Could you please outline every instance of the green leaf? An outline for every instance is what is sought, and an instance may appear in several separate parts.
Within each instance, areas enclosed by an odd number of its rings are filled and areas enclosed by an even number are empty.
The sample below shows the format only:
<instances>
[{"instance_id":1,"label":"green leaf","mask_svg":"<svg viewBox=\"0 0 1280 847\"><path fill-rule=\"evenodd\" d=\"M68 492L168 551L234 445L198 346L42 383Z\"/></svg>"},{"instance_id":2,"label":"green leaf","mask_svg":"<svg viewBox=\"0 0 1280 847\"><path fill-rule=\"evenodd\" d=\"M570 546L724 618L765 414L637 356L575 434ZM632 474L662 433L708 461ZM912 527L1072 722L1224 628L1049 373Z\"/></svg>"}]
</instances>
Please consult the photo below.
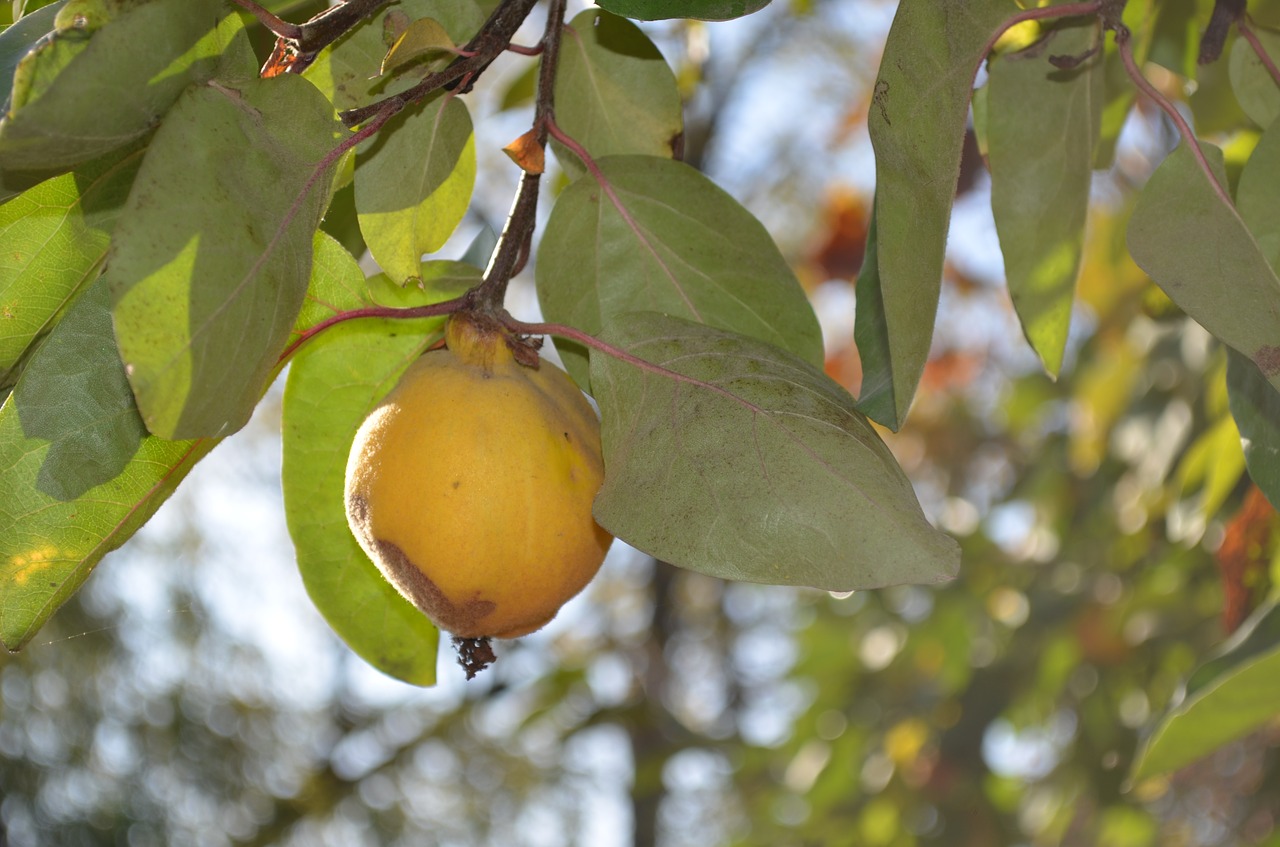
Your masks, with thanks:
<instances>
[{"instance_id":1,"label":"green leaf","mask_svg":"<svg viewBox=\"0 0 1280 847\"><path fill-rule=\"evenodd\" d=\"M57 168L65 170L128 143L150 132L188 85L208 80L220 73L243 77L253 66L225 68L224 51L247 63L251 58L239 16L226 11L223 0L152 0L134 5L90 35L75 29L52 36L22 58L16 70L9 113L0 121L0 169L18 171Z\"/></svg>"},{"instance_id":2,"label":"green leaf","mask_svg":"<svg viewBox=\"0 0 1280 847\"><path fill-rule=\"evenodd\" d=\"M973 91L971 101L971 113L975 141L980 155L986 160L988 153L988 106L990 87L989 83Z\"/></svg>"},{"instance_id":3,"label":"green leaf","mask_svg":"<svg viewBox=\"0 0 1280 847\"><path fill-rule=\"evenodd\" d=\"M246 81L237 90L214 85L194 87L176 104L154 138L118 225L106 274L115 296L115 331L144 420L152 433L169 439L231 434L247 421L273 371L303 300L310 272L312 237L327 202L328 175L316 172L317 164L331 151L339 128L330 105L304 78L286 75L271 79Z\"/></svg>"},{"instance_id":4,"label":"green leaf","mask_svg":"<svg viewBox=\"0 0 1280 847\"><path fill-rule=\"evenodd\" d=\"M58 2L24 15L16 23L0 32L0 101L7 101L13 89L13 78L19 62L35 46L54 29L54 19L67 0L58 0ZM46 169L31 171L11 171L0 167L0 203L60 173L64 169ZM4 102L5 111L9 110L9 102Z\"/></svg>"},{"instance_id":5,"label":"green leaf","mask_svg":"<svg viewBox=\"0 0 1280 847\"><path fill-rule=\"evenodd\" d=\"M588 174L570 185L556 202L541 243L536 275L540 306L549 320L566 323L594 334L609 320L627 311L650 309L740 333L789 350L815 365L823 363L821 331L800 285L764 227L735 200L700 173L686 164L654 156L617 156L598 161L604 184ZM578 345L556 342L568 370L580 384L587 384L586 352Z\"/></svg>"},{"instance_id":6,"label":"green leaf","mask_svg":"<svg viewBox=\"0 0 1280 847\"><path fill-rule=\"evenodd\" d=\"M765 7L771 0L598 0L599 6L617 15L643 20L654 20L678 18L688 18L704 20L726 20L751 14Z\"/></svg>"},{"instance_id":7,"label":"green leaf","mask_svg":"<svg viewBox=\"0 0 1280 847\"><path fill-rule=\"evenodd\" d=\"M873 203L862 267L857 278L856 288L855 331L856 346L862 364L863 374L857 406L860 412L875 420L891 419L896 413L892 375L891 350L877 260L877 222Z\"/></svg>"},{"instance_id":8,"label":"green leaf","mask_svg":"<svg viewBox=\"0 0 1280 847\"><path fill-rule=\"evenodd\" d=\"M322 52L303 75L317 86L339 111L362 106L405 90L420 80L416 75L408 74L392 78L380 75L380 69L388 52L412 21L428 17L437 21L456 45L465 43L481 28L487 17L473 0L402 0L384 7L365 23L354 28L350 33Z\"/></svg>"},{"instance_id":9,"label":"green leaf","mask_svg":"<svg viewBox=\"0 0 1280 847\"><path fill-rule=\"evenodd\" d=\"M148 436L136 410L113 339L106 286L100 283L91 287L75 304L34 355L16 387L0 409L0 639L9 650L19 649L86 578L101 557L124 542L152 515L199 458L215 445L216 441L172 442Z\"/></svg>"},{"instance_id":10,"label":"green leaf","mask_svg":"<svg viewBox=\"0 0 1280 847\"><path fill-rule=\"evenodd\" d=\"M14 74L21 59L44 37L53 31L55 18L61 8L66 4L68 0L60 0L56 4L44 7L24 16L16 23L0 32L0 90L7 99L8 93L12 91Z\"/></svg>"},{"instance_id":11,"label":"green leaf","mask_svg":"<svg viewBox=\"0 0 1280 847\"><path fill-rule=\"evenodd\" d=\"M384 58L379 71L382 75L389 71L396 70L428 55L451 54L457 47L442 24L432 18L422 18L412 22L393 44Z\"/></svg>"},{"instance_id":12,"label":"green leaf","mask_svg":"<svg viewBox=\"0 0 1280 847\"><path fill-rule=\"evenodd\" d=\"M1010 293L1025 334L1051 376L1056 377L1062 365L1082 252L1094 150L1098 138L1102 101L1102 60L1095 57L1073 71L1061 71L1048 62L1048 54L1080 55L1093 47L1098 36L1095 20L1084 20L1056 29L1041 49L1000 57L990 64L987 126L993 214L1002 249Z\"/></svg>"},{"instance_id":13,"label":"green leaf","mask_svg":"<svg viewBox=\"0 0 1280 847\"><path fill-rule=\"evenodd\" d=\"M480 268L486 267L498 244L498 235L487 222L482 222L481 228L460 258L460 262Z\"/></svg>"},{"instance_id":14,"label":"green leaf","mask_svg":"<svg viewBox=\"0 0 1280 847\"><path fill-rule=\"evenodd\" d=\"M1280 393L1269 383L1251 360L1234 350L1228 348L1227 382L1231 413L1239 430L1246 466L1250 477L1273 505L1280 504Z\"/></svg>"},{"instance_id":15,"label":"green leaf","mask_svg":"<svg viewBox=\"0 0 1280 847\"><path fill-rule=\"evenodd\" d=\"M1249 475L1273 504L1280 503L1280 395L1254 362L1228 347L1227 385L1231 412L1239 429ZM1242 172L1238 189L1237 206L1242 219L1273 269L1280 267L1280 174L1280 123L1274 126L1263 135Z\"/></svg>"},{"instance_id":16,"label":"green leaf","mask_svg":"<svg viewBox=\"0 0 1280 847\"><path fill-rule=\"evenodd\" d=\"M1249 118L1259 126L1265 128L1270 126L1280 114L1280 87L1247 41L1237 37L1229 55L1228 68L1232 88L1241 107ZM1255 27L1254 33L1272 59L1280 56L1280 33Z\"/></svg>"},{"instance_id":17,"label":"green leaf","mask_svg":"<svg viewBox=\"0 0 1280 847\"><path fill-rule=\"evenodd\" d=\"M1128 228L1127 239L1132 257L1178 306L1215 336L1253 360L1273 386L1280 386L1280 281L1236 209L1221 200L1187 146L1182 144L1160 164L1142 191ZM1226 185L1222 151L1210 144L1200 145L1221 184ZM1279 171L1266 175L1268 185L1276 186ZM1252 178L1261 180L1265 175L1253 169ZM1242 197L1249 170L1241 178Z\"/></svg>"},{"instance_id":18,"label":"green leaf","mask_svg":"<svg viewBox=\"0 0 1280 847\"><path fill-rule=\"evenodd\" d=\"M442 248L467 211L477 171L471 118L464 102L453 96L438 96L400 112L378 134L358 147L355 175L355 200L361 231L375 260L390 277L401 283L417 276L422 255Z\"/></svg>"},{"instance_id":19,"label":"green leaf","mask_svg":"<svg viewBox=\"0 0 1280 847\"><path fill-rule=\"evenodd\" d=\"M432 303L458 297L481 282L482 274L480 267L462 261L446 260L433 260L422 264L418 280L412 285L401 285L382 273L368 279L368 296L375 304L395 308L411 308L422 305L426 302ZM430 299L424 301L423 295L429 295Z\"/></svg>"},{"instance_id":20,"label":"green leaf","mask_svg":"<svg viewBox=\"0 0 1280 847\"><path fill-rule=\"evenodd\" d=\"M1280 612L1275 605L1261 609L1224 644L1216 657L1196 670L1188 680L1185 695L1162 719L1135 759L1131 778L1137 781L1176 770L1241 737L1275 717L1280 696Z\"/></svg>"},{"instance_id":21,"label":"green leaf","mask_svg":"<svg viewBox=\"0 0 1280 847\"><path fill-rule=\"evenodd\" d=\"M634 23L601 10L587 10L576 16L565 29L555 87L556 119L561 129L585 147L595 159L618 154L641 154L671 158L683 131L682 104L675 77L659 50ZM564 166L576 176L583 172L581 163L571 155L560 157Z\"/></svg>"},{"instance_id":22,"label":"green leaf","mask_svg":"<svg viewBox=\"0 0 1280 847\"><path fill-rule=\"evenodd\" d=\"M939 295L947 233L957 181L974 74L984 56L985 46L1002 21L1018 11L1012 0L904 0L898 7L884 50L867 122L876 156L877 269L890 354L887 375L864 373L873 385L892 385L892 406L864 390L859 406L885 425L896 430L904 420L928 357Z\"/></svg>"},{"instance_id":23,"label":"green leaf","mask_svg":"<svg viewBox=\"0 0 1280 847\"><path fill-rule=\"evenodd\" d=\"M114 353L108 293L105 285L94 285L42 348L31 376L22 380L14 391L15 404L24 435L50 443L37 480L37 489L61 501L77 499L89 489L117 477L134 454L147 431L135 407L124 371Z\"/></svg>"},{"instance_id":24,"label":"green leaf","mask_svg":"<svg viewBox=\"0 0 1280 847\"><path fill-rule=\"evenodd\" d=\"M343 501L346 458L359 425L438 330L441 320L417 321L360 319L335 325L304 345L291 364L285 392L283 418L283 481L287 522L297 550L299 568L310 597L333 628L356 653L382 672L415 685L434 684L438 634L429 620L386 581L358 545L348 528ZM363 276L354 260L328 236L317 236L314 269L305 316L317 323L339 311L371 306ZM415 306L441 299L433 291L417 293ZM403 298L416 290L383 283ZM479 270L472 270L475 283L479 281Z\"/></svg>"},{"instance_id":25,"label":"green leaf","mask_svg":"<svg viewBox=\"0 0 1280 847\"><path fill-rule=\"evenodd\" d=\"M0 319L4 328L0 338L0 386L13 384L22 357L32 344L52 327L67 305L98 275L110 242L110 235L146 149L137 147L119 151L45 182L0 206L0 275Z\"/></svg>"},{"instance_id":26,"label":"green leaf","mask_svg":"<svg viewBox=\"0 0 1280 847\"><path fill-rule=\"evenodd\" d=\"M1261 253L1272 269L1280 269L1280 124L1273 123L1272 127L1264 132L1249 157L1239 177L1236 202L1239 216L1252 235Z\"/></svg>"},{"instance_id":27,"label":"green leaf","mask_svg":"<svg viewBox=\"0 0 1280 847\"><path fill-rule=\"evenodd\" d=\"M1223 414L1214 425L1206 429L1187 447L1179 463L1177 473L1177 488L1179 495L1184 497L1196 490L1195 512L1206 521L1216 515L1223 504L1235 489L1246 464L1241 448L1241 437L1235 421L1229 415Z\"/></svg>"},{"instance_id":28,"label":"green leaf","mask_svg":"<svg viewBox=\"0 0 1280 847\"><path fill-rule=\"evenodd\" d=\"M805 360L753 339L654 313L632 313L610 323L604 338L632 355L669 371L662 374L604 354L592 355L592 382L602 413L606 478L593 509L599 523L624 541L662 560L719 578L847 591L907 583L936 583L953 577L959 565L959 545L926 522L907 477L847 393Z\"/></svg>"}]
</instances>

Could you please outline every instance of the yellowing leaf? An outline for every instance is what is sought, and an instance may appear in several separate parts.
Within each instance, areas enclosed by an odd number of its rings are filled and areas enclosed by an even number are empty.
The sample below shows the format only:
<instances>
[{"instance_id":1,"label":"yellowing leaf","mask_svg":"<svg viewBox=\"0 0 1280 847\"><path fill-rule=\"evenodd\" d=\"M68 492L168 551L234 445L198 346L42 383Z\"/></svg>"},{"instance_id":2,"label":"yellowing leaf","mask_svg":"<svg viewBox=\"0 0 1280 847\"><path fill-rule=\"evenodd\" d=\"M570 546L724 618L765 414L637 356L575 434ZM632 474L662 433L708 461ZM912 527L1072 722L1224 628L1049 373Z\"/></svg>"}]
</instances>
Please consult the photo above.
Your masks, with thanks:
<instances>
[{"instance_id":1,"label":"yellowing leaf","mask_svg":"<svg viewBox=\"0 0 1280 847\"><path fill-rule=\"evenodd\" d=\"M401 284L418 276L422 256L441 248L461 221L469 205L476 174L475 143L470 115L464 103L456 97L439 96L401 112L374 138L358 147L354 183L359 226L371 253L386 274Z\"/></svg>"},{"instance_id":2,"label":"yellowing leaf","mask_svg":"<svg viewBox=\"0 0 1280 847\"><path fill-rule=\"evenodd\" d=\"M383 673L417 686L434 684L438 635L434 626L385 579L361 549L349 529L342 499L347 455L359 424L440 328L439 318L419 321L389 320L353 320L333 326L299 349L291 364L284 394L282 479L286 520L294 542L300 574L310 598L335 632L360 656ZM372 306L371 285L395 293L400 307L436 302L445 296L437 286L421 289L365 279L354 258L330 237L318 234L315 240L315 253L307 303L296 328L303 331L343 310ZM472 283L478 281L480 271L472 269ZM452 264L443 273L460 273Z\"/></svg>"}]
</instances>

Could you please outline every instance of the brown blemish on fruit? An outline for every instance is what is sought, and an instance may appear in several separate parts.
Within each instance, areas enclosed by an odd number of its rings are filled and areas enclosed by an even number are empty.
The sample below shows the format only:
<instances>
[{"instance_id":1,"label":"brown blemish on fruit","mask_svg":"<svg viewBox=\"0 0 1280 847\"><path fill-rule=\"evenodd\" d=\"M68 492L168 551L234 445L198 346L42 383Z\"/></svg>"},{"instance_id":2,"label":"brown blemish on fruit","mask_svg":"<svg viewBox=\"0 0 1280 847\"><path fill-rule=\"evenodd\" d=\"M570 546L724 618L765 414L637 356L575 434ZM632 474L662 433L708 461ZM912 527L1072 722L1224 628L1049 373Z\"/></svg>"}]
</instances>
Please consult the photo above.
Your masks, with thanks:
<instances>
[{"instance_id":1,"label":"brown blemish on fruit","mask_svg":"<svg viewBox=\"0 0 1280 847\"><path fill-rule=\"evenodd\" d=\"M358 494L354 494L347 499L347 509L349 521L353 526L366 526L368 515L368 503L366 498Z\"/></svg>"},{"instance_id":2,"label":"brown blemish on fruit","mask_svg":"<svg viewBox=\"0 0 1280 847\"><path fill-rule=\"evenodd\" d=\"M1254 361L1265 376L1269 378L1280 372L1280 347L1268 345L1264 345L1257 350L1253 356Z\"/></svg>"},{"instance_id":3,"label":"brown blemish on fruit","mask_svg":"<svg viewBox=\"0 0 1280 847\"><path fill-rule=\"evenodd\" d=\"M403 550L393 543L380 539L374 539L385 573L398 590L427 615L441 628L461 638L478 638L493 634L487 631L483 621L496 608L496 604L477 596L463 602L454 602L430 579L417 568Z\"/></svg>"}]
</instances>

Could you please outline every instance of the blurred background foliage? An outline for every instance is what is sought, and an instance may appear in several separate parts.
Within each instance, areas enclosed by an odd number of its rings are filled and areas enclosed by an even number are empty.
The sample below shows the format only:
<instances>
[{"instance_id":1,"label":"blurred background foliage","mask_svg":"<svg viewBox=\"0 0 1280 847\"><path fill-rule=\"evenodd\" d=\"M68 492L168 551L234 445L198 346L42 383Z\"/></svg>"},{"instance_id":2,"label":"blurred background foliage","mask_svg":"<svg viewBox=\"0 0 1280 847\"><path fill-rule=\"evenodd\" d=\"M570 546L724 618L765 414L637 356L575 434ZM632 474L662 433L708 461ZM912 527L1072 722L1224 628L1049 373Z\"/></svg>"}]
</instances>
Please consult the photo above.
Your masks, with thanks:
<instances>
[{"instance_id":1,"label":"blurred background foliage","mask_svg":"<svg viewBox=\"0 0 1280 847\"><path fill-rule=\"evenodd\" d=\"M929 516L964 544L962 575L946 587L906 587L847 596L720 582L616 550L596 582L542 633L501 647L497 664L470 684L442 653L440 687L422 692L376 676L340 645L309 606L293 566L279 499L278 393L270 395L250 427L217 450L133 542L114 554L23 654L0 658L0 838L8 845L744 845L948 845L1280 845L1280 724L1269 725L1172 775L1135 784L1128 777L1137 749L1190 673L1267 596L1275 579L1277 515L1245 475L1240 440L1227 408L1225 350L1175 308L1128 259L1123 238L1134 190L1176 140L1162 118L1140 103L1122 137L1115 167L1099 175L1065 372L1050 382L1022 338L1002 281L984 168L976 150L964 162L934 353L907 427L886 439L914 480ZM746 203L770 228L806 284L827 330L830 374L856 392L861 375L851 327L873 177L864 117L893 2L777 0L762 13L732 24L666 23L649 28L677 71L688 100L686 156ZM466 242L501 223L514 178L497 151L529 121L521 93L527 61L514 58L475 95L482 179ZM1230 150L1247 152L1258 133L1237 113L1222 73L1206 72L1188 99L1188 27L1180 11L1163 16L1148 71ZM269 3L299 21L324 3ZM528 287L513 291L513 311L533 309ZM1274 25L1274 2L1253 12Z\"/></svg>"}]
</instances>

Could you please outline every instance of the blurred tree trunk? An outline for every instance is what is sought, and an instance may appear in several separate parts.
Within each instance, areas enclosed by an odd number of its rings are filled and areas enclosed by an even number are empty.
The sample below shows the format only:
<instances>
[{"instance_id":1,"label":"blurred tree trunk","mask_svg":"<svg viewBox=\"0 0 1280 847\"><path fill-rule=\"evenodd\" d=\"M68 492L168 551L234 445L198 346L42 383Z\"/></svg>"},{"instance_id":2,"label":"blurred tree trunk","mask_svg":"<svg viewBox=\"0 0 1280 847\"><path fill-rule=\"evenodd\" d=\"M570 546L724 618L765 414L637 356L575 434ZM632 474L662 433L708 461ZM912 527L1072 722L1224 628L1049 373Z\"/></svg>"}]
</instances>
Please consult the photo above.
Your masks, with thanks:
<instances>
[{"instance_id":1,"label":"blurred tree trunk","mask_svg":"<svg viewBox=\"0 0 1280 847\"><path fill-rule=\"evenodd\" d=\"M674 751L663 729L672 720L667 711L670 675L664 654L675 627L673 595L678 584L678 574L674 566L655 560L650 589L654 604L648 639L644 642L641 653L634 659L644 702L641 708L632 711L626 724L634 765L632 800L634 847L656 847L659 815L664 794L663 769Z\"/></svg>"}]
</instances>

